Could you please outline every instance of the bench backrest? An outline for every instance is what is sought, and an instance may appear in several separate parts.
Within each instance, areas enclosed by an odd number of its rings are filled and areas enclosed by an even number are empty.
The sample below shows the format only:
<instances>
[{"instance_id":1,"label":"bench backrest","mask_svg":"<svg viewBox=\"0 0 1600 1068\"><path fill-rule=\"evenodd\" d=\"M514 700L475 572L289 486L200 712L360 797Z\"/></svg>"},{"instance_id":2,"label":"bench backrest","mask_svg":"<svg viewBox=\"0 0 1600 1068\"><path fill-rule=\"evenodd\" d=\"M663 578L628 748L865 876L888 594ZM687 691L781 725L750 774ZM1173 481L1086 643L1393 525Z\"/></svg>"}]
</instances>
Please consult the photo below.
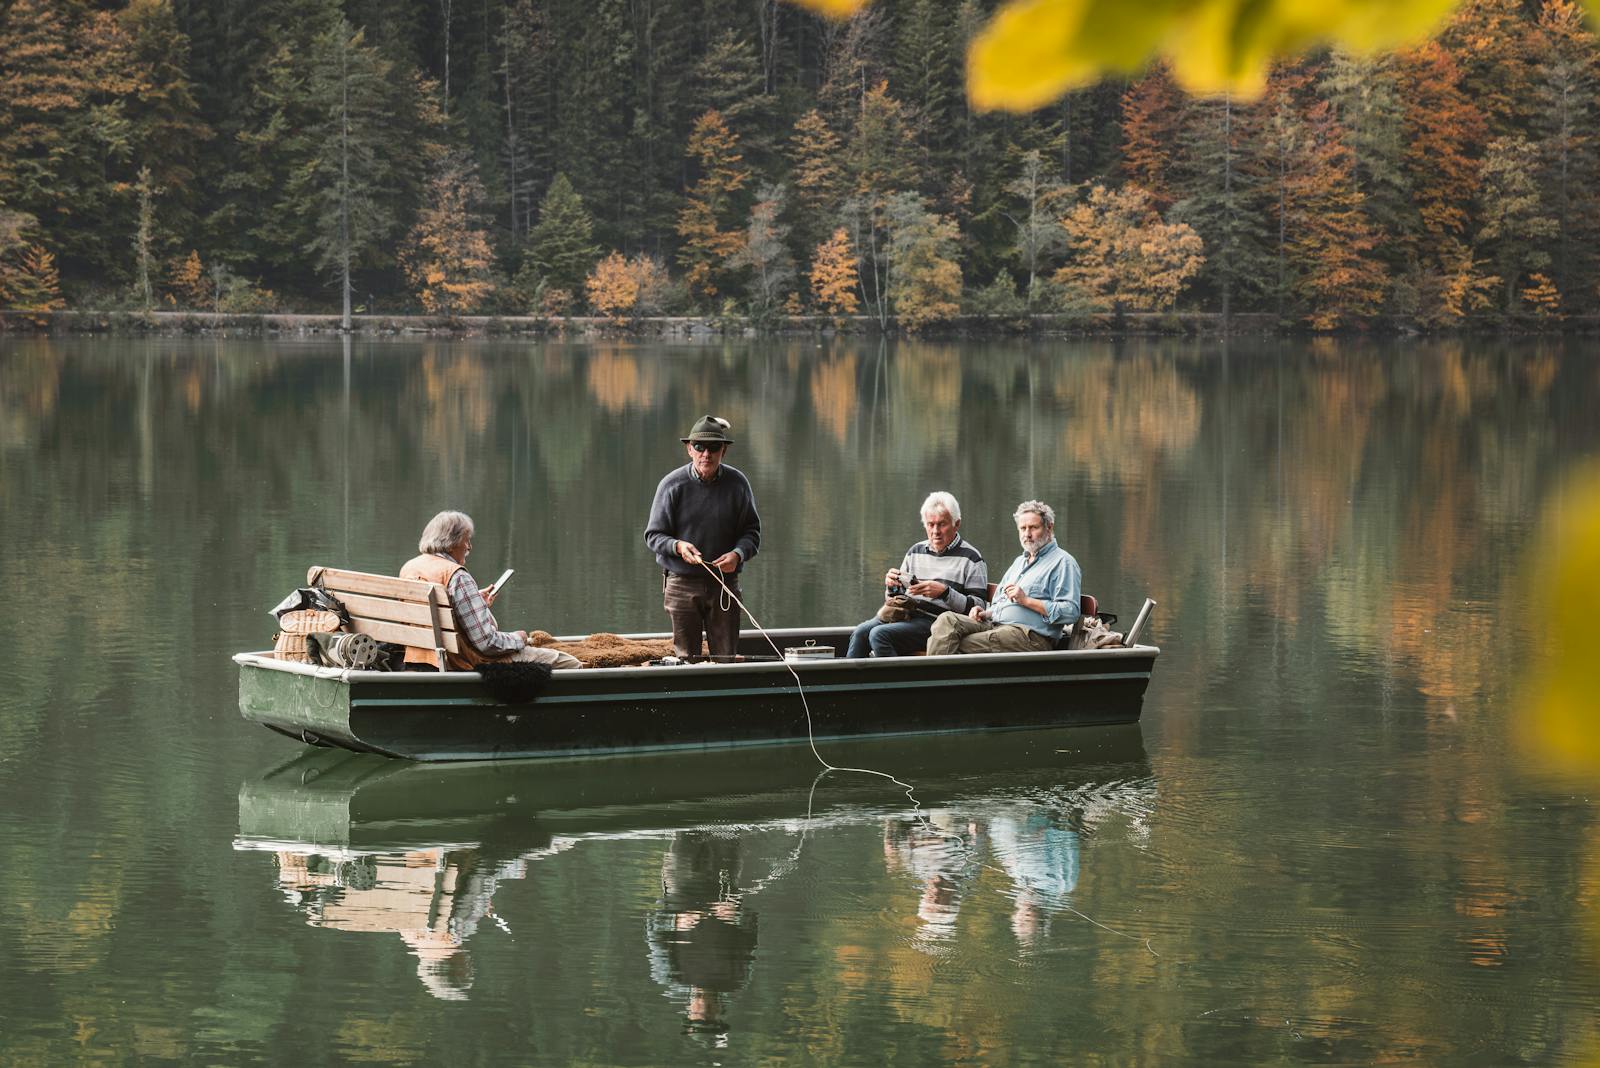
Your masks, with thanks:
<instances>
[{"instance_id":1,"label":"bench backrest","mask_svg":"<svg viewBox=\"0 0 1600 1068\"><path fill-rule=\"evenodd\" d=\"M318 566L313 566L307 573L307 585L323 587L341 602L350 614L352 629L381 641L430 650L459 653L463 646L445 588L436 583Z\"/></svg>"}]
</instances>

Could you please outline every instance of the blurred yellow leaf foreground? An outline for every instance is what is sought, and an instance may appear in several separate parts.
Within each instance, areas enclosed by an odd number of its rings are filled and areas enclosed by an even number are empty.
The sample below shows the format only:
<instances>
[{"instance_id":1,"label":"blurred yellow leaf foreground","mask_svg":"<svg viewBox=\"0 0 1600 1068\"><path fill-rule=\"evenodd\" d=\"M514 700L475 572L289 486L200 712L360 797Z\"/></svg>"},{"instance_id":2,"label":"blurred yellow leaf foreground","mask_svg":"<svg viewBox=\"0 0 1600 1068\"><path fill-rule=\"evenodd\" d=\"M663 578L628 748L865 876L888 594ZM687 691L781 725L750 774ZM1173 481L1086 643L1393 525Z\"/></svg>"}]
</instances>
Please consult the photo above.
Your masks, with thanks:
<instances>
[{"instance_id":1,"label":"blurred yellow leaf foreground","mask_svg":"<svg viewBox=\"0 0 1600 1068\"><path fill-rule=\"evenodd\" d=\"M1535 651L1536 660L1529 680L1532 726L1523 739L1543 765L1553 771L1593 782L1600 771L1600 653L1594 645L1600 601L1600 466L1590 466L1563 491L1554 497L1547 510L1544 533L1537 549L1530 615L1543 621L1547 642Z\"/></svg>"},{"instance_id":2,"label":"blurred yellow leaf foreground","mask_svg":"<svg viewBox=\"0 0 1600 1068\"><path fill-rule=\"evenodd\" d=\"M1159 56L1166 57L1179 83L1193 94L1233 93L1251 98L1263 90L1270 65L1318 45L1333 45L1360 54L1397 47L1426 37L1457 4L1458 0L1013 0L1002 5L971 43L967 66L968 97L976 108L1028 111L1049 103L1064 93L1108 76L1136 74ZM865 6L865 0L795 0L799 5L835 18L851 16ZM1600 0L1588 0L1591 13L1600 10Z\"/></svg>"}]
</instances>

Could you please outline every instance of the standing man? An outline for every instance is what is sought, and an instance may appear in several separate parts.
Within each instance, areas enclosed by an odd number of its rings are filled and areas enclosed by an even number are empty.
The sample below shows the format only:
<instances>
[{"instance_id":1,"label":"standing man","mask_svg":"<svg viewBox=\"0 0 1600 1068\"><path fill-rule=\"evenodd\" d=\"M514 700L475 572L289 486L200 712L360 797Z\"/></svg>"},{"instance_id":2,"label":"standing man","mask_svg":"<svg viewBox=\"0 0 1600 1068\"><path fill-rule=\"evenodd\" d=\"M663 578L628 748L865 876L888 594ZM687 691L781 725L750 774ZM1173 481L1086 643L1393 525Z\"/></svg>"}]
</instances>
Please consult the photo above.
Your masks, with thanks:
<instances>
[{"instance_id":1,"label":"standing man","mask_svg":"<svg viewBox=\"0 0 1600 1068\"><path fill-rule=\"evenodd\" d=\"M750 485L742 472L722 462L732 441L729 421L708 414L696 422L684 442L689 463L667 474L658 485L643 536L663 570L664 607L671 618L674 648L679 656L700 656L703 634L713 657L734 657L740 630L740 609L706 567L714 568L733 595L740 595L738 576L744 564L756 554L760 540L760 521Z\"/></svg>"},{"instance_id":2,"label":"standing man","mask_svg":"<svg viewBox=\"0 0 1600 1068\"><path fill-rule=\"evenodd\" d=\"M959 504L950 492L938 491L930 494L922 504L920 518L927 538L908 549L899 567L888 569L883 582L888 593L903 592L914 600L910 619L886 622L875 616L857 626L850 639L847 652L849 658L906 656L923 651L935 618L943 611L963 612L986 603L988 579L986 565L979 550L960 536L961 513Z\"/></svg>"},{"instance_id":3,"label":"standing man","mask_svg":"<svg viewBox=\"0 0 1600 1068\"><path fill-rule=\"evenodd\" d=\"M1053 649L1063 630L1074 624L1081 613L1081 572L1076 560L1056 543L1053 532L1056 515L1043 501L1030 500L1018 505L1014 515L1023 552L1011 564L999 583L991 610L975 606L965 615L946 611L934 623L927 647L927 654L1045 651Z\"/></svg>"}]
</instances>

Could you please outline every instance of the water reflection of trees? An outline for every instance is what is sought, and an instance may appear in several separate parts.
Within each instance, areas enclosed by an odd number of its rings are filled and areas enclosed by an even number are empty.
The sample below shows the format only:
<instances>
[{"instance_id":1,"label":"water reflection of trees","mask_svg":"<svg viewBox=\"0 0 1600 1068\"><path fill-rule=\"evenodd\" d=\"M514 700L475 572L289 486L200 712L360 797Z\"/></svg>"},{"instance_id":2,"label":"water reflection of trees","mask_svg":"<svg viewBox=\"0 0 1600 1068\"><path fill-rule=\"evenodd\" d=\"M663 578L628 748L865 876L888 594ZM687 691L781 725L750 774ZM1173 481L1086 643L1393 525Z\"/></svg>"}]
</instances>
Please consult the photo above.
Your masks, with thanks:
<instances>
[{"instance_id":1,"label":"water reflection of trees","mask_svg":"<svg viewBox=\"0 0 1600 1068\"><path fill-rule=\"evenodd\" d=\"M735 418L740 441L729 459L751 473L769 530L749 581L765 623L854 622L870 605L848 582L852 567L869 583L916 538L915 507L929 489L951 488L966 506L965 533L1002 564L1013 549L1005 518L1017 498L1035 493L1064 504L1064 536L1102 600L1125 611L1146 591L1162 599L1155 635L1174 637L1158 671L1157 694L1192 694L1208 715L1150 720L1172 765L1247 744L1280 766L1347 744L1357 721L1378 777L1356 801L1307 789L1266 812L1250 795L1221 797L1191 845L1170 833L1159 841L1166 879L1202 890L1164 921L1196 952L1236 952L1214 924L1250 916L1252 903L1234 898L1214 843L1273 841L1285 825L1349 826L1348 838L1283 864L1307 908L1330 909L1378 884L1396 887L1396 912L1444 905L1460 922L1400 931L1391 947L1324 948L1355 970L1405 958L1511 963L1529 938L1522 885L1550 886L1549 900L1593 901L1575 860L1519 871L1515 835L1528 825L1499 757L1511 612L1537 623L1537 606L1522 605L1516 549L1564 462L1596 448L1597 370L1554 350L1447 342L1396 350L1352 345L1310 355L1238 344L1228 351L1167 343L1046 347L731 343L714 347L356 344L346 373L337 343L8 342L0 372L1 577L18 591L47 578L49 609L7 618L0 764L112 770L67 777L68 803L40 805L28 840L11 849L0 889L25 919L12 941L19 970L60 979L90 974L127 945L156 863L197 864L162 828L204 805L224 774L211 764L240 745L227 652L266 641L265 608L315 561L392 571L436 507L464 506L478 518L484 570L514 549L519 573L504 614L577 629L659 626L659 593L637 537L654 482L683 456L677 438L707 408ZM1291 976L1272 976L1277 1001L1310 1004L1321 1017L1374 1021L1364 1055L1403 1050L1406 1035L1445 1033L1467 1017L1417 994L1381 1005L1358 984L1305 989ZM883 979L884 959L897 960L902 993L937 985L925 952L833 931L839 987ZM1103 1003L1153 1008L1142 959L1105 954ZM1009 931L1015 898L967 889L960 920ZM925 1011L929 1026L1001 1041L954 999ZM1177 1027L1149 1031L1149 1057L1202 1042ZM4 788L13 808L34 803L32 776L11 772ZM97 994L67 984L82 1016L97 1012ZM1011 877L980 868L972 886L1010 887ZM254 991L242 971L219 978L221 989ZM1178 793L1209 787L1166 767ZM261 1023L240 1018L222 1028L246 1035ZM243 922L231 901L216 922Z\"/></svg>"}]
</instances>

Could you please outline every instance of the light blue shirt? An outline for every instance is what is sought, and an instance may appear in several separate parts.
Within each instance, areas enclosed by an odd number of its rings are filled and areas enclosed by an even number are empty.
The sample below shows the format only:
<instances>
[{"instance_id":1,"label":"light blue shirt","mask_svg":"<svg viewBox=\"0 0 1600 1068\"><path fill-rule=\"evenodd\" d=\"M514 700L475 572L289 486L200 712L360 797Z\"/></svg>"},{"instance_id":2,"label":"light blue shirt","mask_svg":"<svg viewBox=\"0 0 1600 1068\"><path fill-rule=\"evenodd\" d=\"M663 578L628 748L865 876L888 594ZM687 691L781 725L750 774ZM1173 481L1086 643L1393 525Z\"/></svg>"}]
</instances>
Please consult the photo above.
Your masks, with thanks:
<instances>
[{"instance_id":1,"label":"light blue shirt","mask_svg":"<svg viewBox=\"0 0 1600 1068\"><path fill-rule=\"evenodd\" d=\"M1081 614L1081 572L1076 560L1051 538L1030 563L1025 554L1019 555L1000 579L989 615L995 623L1021 625L1054 641L1059 638L1063 630L1075 623ZM1006 599L1003 588L1012 583L1018 584L1027 596L1044 602L1047 611L1043 614Z\"/></svg>"}]
</instances>

